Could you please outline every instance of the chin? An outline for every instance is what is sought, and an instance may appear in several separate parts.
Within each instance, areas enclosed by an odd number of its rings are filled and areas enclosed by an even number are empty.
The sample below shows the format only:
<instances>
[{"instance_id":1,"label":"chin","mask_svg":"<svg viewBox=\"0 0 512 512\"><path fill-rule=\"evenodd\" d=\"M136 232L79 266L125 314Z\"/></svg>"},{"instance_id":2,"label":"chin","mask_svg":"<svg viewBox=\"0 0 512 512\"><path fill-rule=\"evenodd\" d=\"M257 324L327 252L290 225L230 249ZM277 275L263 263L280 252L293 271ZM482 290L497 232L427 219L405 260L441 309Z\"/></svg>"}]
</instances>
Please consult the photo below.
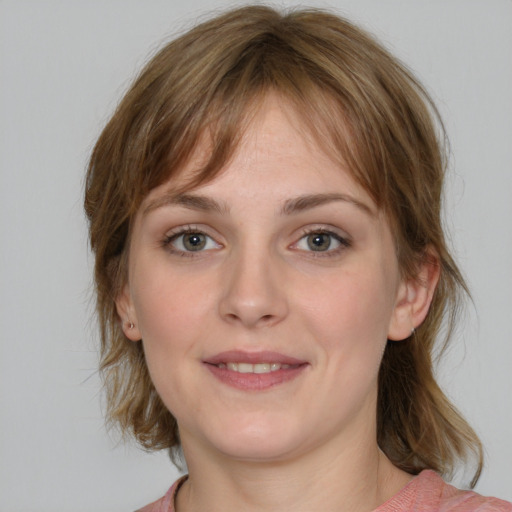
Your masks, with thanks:
<instances>
[{"instance_id":1,"label":"chin","mask_svg":"<svg viewBox=\"0 0 512 512\"><path fill-rule=\"evenodd\" d=\"M255 461L272 461L281 460L298 450L304 445L303 434L300 440L298 434L299 430L283 421L277 422L260 422L240 424L237 429L232 425L228 428L218 430L217 438L210 437L209 441L218 451L231 458L240 460Z\"/></svg>"},{"instance_id":2,"label":"chin","mask_svg":"<svg viewBox=\"0 0 512 512\"><path fill-rule=\"evenodd\" d=\"M295 451L289 442L285 443L269 443L268 439L264 441L233 443L219 448L225 456L235 460L251 462L274 462L283 461L291 456Z\"/></svg>"}]
</instances>

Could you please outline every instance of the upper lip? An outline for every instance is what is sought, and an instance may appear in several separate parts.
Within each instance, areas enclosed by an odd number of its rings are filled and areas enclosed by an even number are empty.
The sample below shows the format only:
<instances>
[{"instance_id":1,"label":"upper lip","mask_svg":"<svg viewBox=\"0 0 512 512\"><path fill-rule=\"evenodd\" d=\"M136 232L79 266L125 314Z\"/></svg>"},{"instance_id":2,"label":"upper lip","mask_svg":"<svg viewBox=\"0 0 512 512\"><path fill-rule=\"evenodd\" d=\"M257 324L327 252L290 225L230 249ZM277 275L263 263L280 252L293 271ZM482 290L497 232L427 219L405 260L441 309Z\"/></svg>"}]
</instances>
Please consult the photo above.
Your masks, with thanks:
<instances>
[{"instance_id":1,"label":"upper lip","mask_svg":"<svg viewBox=\"0 0 512 512\"><path fill-rule=\"evenodd\" d=\"M241 363L239 362L256 364L261 363L276 363L290 365L298 365L305 364L307 361L288 356L277 352L269 351L249 352L237 350L232 350L223 352L207 358L203 361L208 364L217 365L223 363Z\"/></svg>"}]
</instances>

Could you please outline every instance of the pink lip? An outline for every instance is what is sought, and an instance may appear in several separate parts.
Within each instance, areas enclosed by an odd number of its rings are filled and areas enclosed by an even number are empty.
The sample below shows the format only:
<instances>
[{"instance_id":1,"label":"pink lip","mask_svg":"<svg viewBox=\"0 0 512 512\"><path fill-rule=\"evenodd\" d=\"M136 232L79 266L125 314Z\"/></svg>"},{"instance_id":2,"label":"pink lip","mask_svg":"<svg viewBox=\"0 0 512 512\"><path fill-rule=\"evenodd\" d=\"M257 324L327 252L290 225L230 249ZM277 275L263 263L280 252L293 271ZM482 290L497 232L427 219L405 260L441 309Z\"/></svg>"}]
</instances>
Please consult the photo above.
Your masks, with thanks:
<instances>
[{"instance_id":1,"label":"pink lip","mask_svg":"<svg viewBox=\"0 0 512 512\"><path fill-rule=\"evenodd\" d=\"M255 352L233 351L227 351L208 358L204 362L205 366L218 380L227 385L234 388L246 391L262 391L295 379L309 366L306 361L295 358L271 351ZM241 363L241 362L254 364L263 363L279 363L285 365L289 365L289 368L281 369L267 373L260 374L250 373L242 373L231 371L224 367L216 366L222 363Z\"/></svg>"},{"instance_id":2,"label":"pink lip","mask_svg":"<svg viewBox=\"0 0 512 512\"><path fill-rule=\"evenodd\" d=\"M292 365L303 365L307 363L306 361L295 358L279 353L270 351L250 352L235 350L220 353L206 359L204 362L208 364L215 365L223 363L233 363L242 362L254 364L263 363L276 363Z\"/></svg>"}]
</instances>

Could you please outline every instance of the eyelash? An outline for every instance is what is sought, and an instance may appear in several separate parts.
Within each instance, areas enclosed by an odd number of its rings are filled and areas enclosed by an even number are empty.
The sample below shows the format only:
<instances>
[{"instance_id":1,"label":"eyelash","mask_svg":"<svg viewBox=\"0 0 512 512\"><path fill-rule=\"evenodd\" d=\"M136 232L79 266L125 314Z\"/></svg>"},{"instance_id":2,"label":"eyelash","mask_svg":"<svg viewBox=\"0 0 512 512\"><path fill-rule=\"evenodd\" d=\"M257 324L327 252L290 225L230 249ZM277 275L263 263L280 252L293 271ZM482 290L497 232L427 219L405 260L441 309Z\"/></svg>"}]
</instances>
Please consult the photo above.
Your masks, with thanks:
<instances>
[{"instance_id":1,"label":"eyelash","mask_svg":"<svg viewBox=\"0 0 512 512\"><path fill-rule=\"evenodd\" d=\"M189 251L178 249L173 246L173 243L181 237L183 237L188 234L192 234L203 235L208 239L213 241L220 246L213 238L202 230L192 226L188 226L185 228L179 228L174 232L167 234L163 240L162 245L163 247L174 255L177 255L183 257L197 257L199 252L200 253L204 252L204 250L193 251Z\"/></svg>"},{"instance_id":2,"label":"eyelash","mask_svg":"<svg viewBox=\"0 0 512 512\"><path fill-rule=\"evenodd\" d=\"M312 235L327 235L339 243L339 246L333 249L328 249L324 251L303 250L308 256L325 258L337 256L346 249L351 247L352 243L348 238L342 236L331 230L323 228L312 228L308 229L304 229L299 239L289 247L297 247L301 241ZM173 246L173 242L188 234L192 234L203 235L216 244L221 247L223 247L209 235L200 229L189 226L166 235L162 242L162 246L171 253L183 257L196 257L206 250L202 249L195 251L190 251L178 249Z\"/></svg>"},{"instance_id":3,"label":"eyelash","mask_svg":"<svg viewBox=\"0 0 512 512\"><path fill-rule=\"evenodd\" d=\"M297 246L303 240L312 235L327 235L339 243L339 246L333 249L328 249L324 251L316 251L312 250L306 251L310 257L321 258L326 258L339 256L340 253L352 246L352 242L349 238L342 236L331 230L323 228L308 228L303 230L302 234L299 240L292 245Z\"/></svg>"}]
</instances>

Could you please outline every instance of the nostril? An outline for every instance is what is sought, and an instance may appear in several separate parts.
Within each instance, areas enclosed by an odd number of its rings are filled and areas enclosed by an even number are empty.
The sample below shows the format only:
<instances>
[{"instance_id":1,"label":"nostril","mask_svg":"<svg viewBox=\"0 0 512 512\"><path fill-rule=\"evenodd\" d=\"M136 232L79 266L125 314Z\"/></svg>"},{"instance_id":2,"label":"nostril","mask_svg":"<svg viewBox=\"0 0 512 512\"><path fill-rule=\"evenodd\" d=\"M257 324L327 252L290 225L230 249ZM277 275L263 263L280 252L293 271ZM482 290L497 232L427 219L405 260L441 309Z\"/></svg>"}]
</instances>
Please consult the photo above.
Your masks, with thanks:
<instances>
[{"instance_id":1,"label":"nostril","mask_svg":"<svg viewBox=\"0 0 512 512\"><path fill-rule=\"evenodd\" d=\"M264 326L268 327L282 320L287 314L287 301L284 293L273 286L274 282L253 278L245 274L244 279L238 278L228 283L218 302L218 312L223 319L233 324L240 323L248 327Z\"/></svg>"}]
</instances>

